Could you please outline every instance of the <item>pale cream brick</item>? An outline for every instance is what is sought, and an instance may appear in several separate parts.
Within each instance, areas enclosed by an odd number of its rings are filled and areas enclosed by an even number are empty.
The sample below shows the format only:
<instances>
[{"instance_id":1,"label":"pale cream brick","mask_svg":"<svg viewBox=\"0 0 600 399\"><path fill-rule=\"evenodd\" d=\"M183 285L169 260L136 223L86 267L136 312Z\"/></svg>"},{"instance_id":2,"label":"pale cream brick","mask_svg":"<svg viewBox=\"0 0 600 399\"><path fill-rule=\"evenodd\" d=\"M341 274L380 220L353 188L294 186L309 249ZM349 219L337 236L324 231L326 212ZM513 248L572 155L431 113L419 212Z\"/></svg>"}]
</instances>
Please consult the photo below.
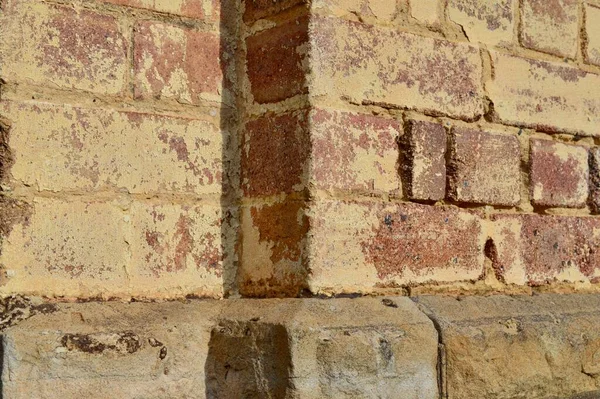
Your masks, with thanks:
<instances>
[{"instance_id":1,"label":"pale cream brick","mask_svg":"<svg viewBox=\"0 0 600 399\"><path fill-rule=\"evenodd\" d=\"M587 38L586 54L585 55L587 62L600 66L600 2L597 7L586 5L585 8L585 14L586 22L585 26Z\"/></svg>"},{"instance_id":2,"label":"pale cream brick","mask_svg":"<svg viewBox=\"0 0 600 399\"><path fill-rule=\"evenodd\" d=\"M493 51L492 56L494 67L494 79L485 86L493 103L496 115L502 122L515 125L522 125L549 131L563 131L595 136L600 135L600 93L597 89L600 85L600 76L564 64L533 60L507 55Z\"/></svg>"},{"instance_id":3,"label":"pale cream brick","mask_svg":"<svg viewBox=\"0 0 600 399\"><path fill-rule=\"evenodd\" d=\"M522 5L521 12L521 27L520 38L522 45L528 48L560 56L574 58L577 53L579 30L579 0L521 0Z\"/></svg>"},{"instance_id":4,"label":"pale cream brick","mask_svg":"<svg viewBox=\"0 0 600 399\"><path fill-rule=\"evenodd\" d=\"M220 0L105 0L103 1L115 4L147 9L161 12L210 21L219 21Z\"/></svg>"},{"instance_id":5,"label":"pale cream brick","mask_svg":"<svg viewBox=\"0 0 600 399\"><path fill-rule=\"evenodd\" d=\"M450 0L448 3L448 16L450 20L462 27L471 42L482 42L492 46L506 44L510 44L513 40L514 16L515 0L501 0L497 1L481 0Z\"/></svg>"},{"instance_id":6,"label":"pale cream brick","mask_svg":"<svg viewBox=\"0 0 600 399\"><path fill-rule=\"evenodd\" d=\"M0 104L0 110L12 123L10 144L15 156L15 163L11 171L13 178L21 183L49 191L82 190L125 189L132 193L142 193L171 191L208 194L221 192L222 160L222 135L214 123L198 120L131 112L117 112L112 110L83 108L33 102L19 103L9 101Z\"/></svg>"},{"instance_id":7,"label":"pale cream brick","mask_svg":"<svg viewBox=\"0 0 600 399\"><path fill-rule=\"evenodd\" d=\"M409 4L411 16L421 22L425 23L429 25L434 25L440 23L441 15L440 0L410 0Z\"/></svg>"},{"instance_id":8,"label":"pale cream brick","mask_svg":"<svg viewBox=\"0 0 600 399\"><path fill-rule=\"evenodd\" d=\"M87 9L48 5L38 1L7 0L3 6L5 11L0 19L0 72L3 79L9 82L25 82L63 88L90 91L103 94L120 94L125 88L126 76L128 72L128 44L125 32L119 21L113 16L97 13Z\"/></svg>"},{"instance_id":9,"label":"pale cream brick","mask_svg":"<svg viewBox=\"0 0 600 399\"><path fill-rule=\"evenodd\" d=\"M192 206L164 204L134 203L131 208L131 247L132 257L131 282L133 295L169 297L175 297L193 294L198 296L218 297L222 296L223 286L222 280L223 272L221 233L221 208L219 204L209 205L196 204Z\"/></svg>"},{"instance_id":10,"label":"pale cream brick","mask_svg":"<svg viewBox=\"0 0 600 399\"><path fill-rule=\"evenodd\" d=\"M107 293L118 295L123 293L127 287L127 275L126 270L129 260L129 248L126 240L127 220L126 213L113 203L73 201L37 198L26 209L27 214L17 223L11 226L11 232L3 240L0 261L6 277L0 292L7 295L12 293L55 296L84 297Z\"/></svg>"},{"instance_id":11,"label":"pale cream brick","mask_svg":"<svg viewBox=\"0 0 600 399\"><path fill-rule=\"evenodd\" d=\"M471 119L483 113L483 97L481 81L482 65L478 48L465 44L424 37L385 28L331 18L314 18L311 23L312 37L312 71L310 91L313 97L328 99L344 99L358 103L380 103L401 108L412 108Z\"/></svg>"}]
</instances>

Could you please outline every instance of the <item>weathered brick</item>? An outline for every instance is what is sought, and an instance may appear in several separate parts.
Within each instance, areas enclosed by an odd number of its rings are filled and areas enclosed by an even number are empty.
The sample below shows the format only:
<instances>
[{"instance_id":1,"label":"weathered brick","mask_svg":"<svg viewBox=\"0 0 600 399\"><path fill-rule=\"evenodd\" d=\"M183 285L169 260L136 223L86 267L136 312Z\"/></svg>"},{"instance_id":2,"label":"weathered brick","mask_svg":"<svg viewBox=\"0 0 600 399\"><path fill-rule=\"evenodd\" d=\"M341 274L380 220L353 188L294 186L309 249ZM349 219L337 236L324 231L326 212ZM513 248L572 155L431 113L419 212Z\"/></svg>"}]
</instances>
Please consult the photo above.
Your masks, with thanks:
<instances>
[{"instance_id":1,"label":"weathered brick","mask_svg":"<svg viewBox=\"0 0 600 399\"><path fill-rule=\"evenodd\" d=\"M400 121L372 115L319 109L311 113L310 123L311 127L311 186L319 189L330 190L384 192L397 192L400 188L400 178L398 172L398 147L397 140L403 130Z\"/></svg>"},{"instance_id":2,"label":"weathered brick","mask_svg":"<svg viewBox=\"0 0 600 399\"><path fill-rule=\"evenodd\" d=\"M520 147L519 142L515 135L505 134L500 134L468 128L453 128L451 136L451 148L449 168L449 196L455 201L507 206L512 206L520 203L520 189L521 185L520 172Z\"/></svg>"},{"instance_id":3,"label":"weathered brick","mask_svg":"<svg viewBox=\"0 0 600 399\"><path fill-rule=\"evenodd\" d=\"M251 87L251 93L255 101L261 103L271 103L280 101L296 95L309 93L306 80L308 48L308 17L301 17L297 19L271 29L266 30L246 39L247 51L247 72Z\"/></svg>"},{"instance_id":4,"label":"weathered brick","mask_svg":"<svg viewBox=\"0 0 600 399\"><path fill-rule=\"evenodd\" d=\"M310 230L310 226L306 211L306 204L302 201L295 201L285 200L280 202L242 207L241 214L242 252L251 255L243 257L238 273L239 289L242 294L250 296L274 296L297 297L306 287L307 262L306 255L307 236Z\"/></svg>"},{"instance_id":5,"label":"weathered brick","mask_svg":"<svg viewBox=\"0 0 600 399\"><path fill-rule=\"evenodd\" d=\"M105 2L120 5L151 10L203 20L214 21L219 21L220 4L221 0L101 0Z\"/></svg>"},{"instance_id":6,"label":"weathered brick","mask_svg":"<svg viewBox=\"0 0 600 399\"><path fill-rule=\"evenodd\" d=\"M530 160L531 191L532 201L535 205L551 207L571 207L575 208L585 206L588 196L588 150L584 147L560 143L547 140L531 139Z\"/></svg>"},{"instance_id":7,"label":"weathered brick","mask_svg":"<svg viewBox=\"0 0 600 399\"><path fill-rule=\"evenodd\" d=\"M481 42L491 45L507 45L513 43L514 15L515 0L501 0L492 2L488 0L449 0L447 13L450 20L460 25L471 42Z\"/></svg>"},{"instance_id":8,"label":"weathered brick","mask_svg":"<svg viewBox=\"0 0 600 399\"><path fill-rule=\"evenodd\" d=\"M465 43L454 43L432 38L427 38L395 30L331 18L314 18L311 23L312 39L312 78L311 95L316 97L325 96L336 99L343 98L359 103L379 103L401 108L412 108L464 118L474 118L483 112L481 77L482 67L478 49Z\"/></svg>"},{"instance_id":9,"label":"weathered brick","mask_svg":"<svg viewBox=\"0 0 600 399\"><path fill-rule=\"evenodd\" d=\"M310 236L310 266L309 285L311 292L369 292L376 288L393 287L430 282L452 282L478 279L483 274L485 238L478 213L451 207L443 207L413 204L387 204L376 202L319 201L309 209L311 231Z\"/></svg>"},{"instance_id":10,"label":"weathered brick","mask_svg":"<svg viewBox=\"0 0 600 399\"><path fill-rule=\"evenodd\" d=\"M590 176L589 180L590 200L589 202L593 212L597 214L600 213L600 147L595 147L589 150L589 170Z\"/></svg>"},{"instance_id":11,"label":"weathered brick","mask_svg":"<svg viewBox=\"0 0 600 399\"><path fill-rule=\"evenodd\" d=\"M587 43L585 47L585 53L586 61L592 64L600 66L600 8L585 4L585 30L587 39Z\"/></svg>"},{"instance_id":12,"label":"weathered brick","mask_svg":"<svg viewBox=\"0 0 600 399\"><path fill-rule=\"evenodd\" d=\"M441 9L439 0L409 0L410 12L413 18L414 18L421 22L425 23L429 25L434 25L440 23L441 15Z\"/></svg>"},{"instance_id":13,"label":"weathered brick","mask_svg":"<svg viewBox=\"0 0 600 399\"><path fill-rule=\"evenodd\" d=\"M36 295L82 297L97 295L110 289L111 293L118 295L123 293L127 287L127 279L126 268L129 262L128 247L126 240L127 220L125 213L114 204L88 201L89 202L39 198L29 205L28 216L17 221L3 242L0 260L5 274L4 283L0 290L4 294L14 293Z\"/></svg>"},{"instance_id":14,"label":"weathered brick","mask_svg":"<svg viewBox=\"0 0 600 399\"><path fill-rule=\"evenodd\" d=\"M4 101L0 106L1 113L12 120L10 145L14 154L15 162L10 173L15 180L38 189L51 191L125 189L131 193L174 192L187 192L201 194L221 193L222 187L222 136L215 122L138 113L54 105L35 102L23 103Z\"/></svg>"},{"instance_id":15,"label":"weathered brick","mask_svg":"<svg viewBox=\"0 0 600 399\"><path fill-rule=\"evenodd\" d=\"M494 67L494 79L485 86L494 105L495 116L499 121L514 125L527 126L546 131L564 131L589 135L600 135L600 94L596 88L600 86L600 76L582 71L576 68L562 64L532 60L507 55L491 51Z\"/></svg>"},{"instance_id":16,"label":"weathered brick","mask_svg":"<svg viewBox=\"0 0 600 399\"><path fill-rule=\"evenodd\" d=\"M287 113L275 116L268 114L245 124L241 164L242 182L242 188L246 197L257 197L268 196L305 190L308 177L308 161L310 154L310 147L308 122L309 118L307 110Z\"/></svg>"},{"instance_id":17,"label":"weathered brick","mask_svg":"<svg viewBox=\"0 0 600 399\"><path fill-rule=\"evenodd\" d=\"M402 141L404 153L403 173L405 174L405 189L410 199L435 201L443 199L446 193L446 157L447 139L446 130L440 123L413 120L408 123L408 129Z\"/></svg>"},{"instance_id":18,"label":"weathered brick","mask_svg":"<svg viewBox=\"0 0 600 399\"><path fill-rule=\"evenodd\" d=\"M195 104L202 100L220 101L223 90L223 72L221 66L223 61L220 42L218 34L177 27L162 23L144 21L137 26L134 39L135 44L134 57L135 83L135 98L165 98Z\"/></svg>"},{"instance_id":19,"label":"weathered brick","mask_svg":"<svg viewBox=\"0 0 600 399\"><path fill-rule=\"evenodd\" d=\"M244 0L245 10L243 18L245 22L249 23L259 19L271 16L282 12L298 5L304 4L308 4L308 0Z\"/></svg>"},{"instance_id":20,"label":"weathered brick","mask_svg":"<svg viewBox=\"0 0 600 399\"><path fill-rule=\"evenodd\" d=\"M183 296L192 294L200 296L218 297L222 295L223 285L222 281L223 269L221 241L221 207L217 205L188 205L133 203L131 210L132 238L130 242L132 255L131 282L134 295L170 297Z\"/></svg>"},{"instance_id":21,"label":"weathered brick","mask_svg":"<svg viewBox=\"0 0 600 399\"><path fill-rule=\"evenodd\" d=\"M327 9L335 15L340 16L351 14L357 15L361 18L366 18L375 19L386 22L394 20L401 10L405 10L407 6L408 0L312 0L312 10L323 8Z\"/></svg>"},{"instance_id":22,"label":"weathered brick","mask_svg":"<svg viewBox=\"0 0 600 399\"><path fill-rule=\"evenodd\" d=\"M73 8L27 1L9 0L5 6L5 11L0 22L0 35L4 38L0 44L0 67L2 78L7 81L25 82L89 91L104 94L118 94L123 91L128 71L127 55L128 45L122 28L115 17L101 14L82 8Z\"/></svg>"},{"instance_id":23,"label":"weathered brick","mask_svg":"<svg viewBox=\"0 0 600 399\"><path fill-rule=\"evenodd\" d=\"M574 58L577 52L579 29L578 21L579 17L579 0L521 0L522 5L521 16L521 27L520 38L522 45L528 48L560 56Z\"/></svg>"},{"instance_id":24,"label":"weathered brick","mask_svg":"<svg viewBox=\"0 0 600 399\"><path fill-rule=\"evenodd\" d=\"M555 281L566 282L587 282L597 280L600 276L600 220L594 217L581 217L538 215L497 215L492 218L496 231L500 234L494 241L497 250L493 264L499 277L506 279L508 283L539 285Z\"/></svg>"}]
</instances>

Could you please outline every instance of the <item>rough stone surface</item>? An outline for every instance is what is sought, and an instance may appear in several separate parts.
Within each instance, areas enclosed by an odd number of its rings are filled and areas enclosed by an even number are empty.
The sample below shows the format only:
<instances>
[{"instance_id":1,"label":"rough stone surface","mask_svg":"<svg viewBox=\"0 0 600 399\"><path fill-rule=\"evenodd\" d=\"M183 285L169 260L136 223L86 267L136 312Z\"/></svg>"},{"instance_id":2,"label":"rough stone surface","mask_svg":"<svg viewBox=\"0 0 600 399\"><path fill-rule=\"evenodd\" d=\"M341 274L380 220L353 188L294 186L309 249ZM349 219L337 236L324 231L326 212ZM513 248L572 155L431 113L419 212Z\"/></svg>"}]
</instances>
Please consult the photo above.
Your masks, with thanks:
<instances>
[{"instance_id":1,"label":"rough stone surface","mask_svg":"<svg viewBox=\"0 0 600 399\"><path fill-rule=\"evenodd\" d=\"M404 153L404 158L405 190L411 199L418 200L438 201L444 198L446 194L446 160L447 138L446 130L441 124L433 122L411 120L402 141Z\"/></svg>"},{"instance_id":2,"label":"rough stone surface","mask_svg":"<svg viewBox=\"0 0 600 399\"><path fill-rule=\"evenodd\" d=\"M574 58L577 53L579 26L578 22L580 4L578 0L522 0L520 42L527 48L565 57Z\"/></svg>"},{"instance_id":3,"label":"rough stone surface","mask_svg":"<svg viewBox=\"0 0 600 399\"><path fill-rule=\"evenodd\" d=\"M597 282L600 277L600 222L597 218L541 215L497 215L492 218L494 225L494 231L492 235L494 246L490 254L496 274L502 280L510 284L520 284L541 285L553 282L584 283Z\"/></svg>"},{"instance_id":4,"label":"rough stone surface","mask_svg":"<svg viewBox=\"0 0 600 399\"><path fill-rule=\"evenodd\" d=\"M587 42L585 55L587 62L595 65L600 66L600 3L596 7L586 4L585 7L585 30L587 38Z\"/></svg>"},{"instance_id":5,"label":"rough stone surface","mask_svg":"<svg viewBox=\"0 0 600 399\"><path fill-rule=\"evenodd\" d=\"M441 9L439 0L409 0L410 12L411 16L417 20L423 23L430 25L435 25L439 23L441 18Z\"/></svg>"},{"instance_id":6,"label":"rough stone surface","mask_svg":"<svg viewBox=\"0 0 600 399\"><path fill-rule=\"evenodd\" d=\"M311 29L314 33L311 39L312 79L311 96L336 99L344 98L356 103L372 103L401 108L409 108L467 118L474 118L483 112L481 79L482 67L478 49L467 44L460 44L420 36L356 22L327 18L312 18Z\"/></svg>"},{"instance_id":7,"label":"rough stone surface","mask_svg":"<svg viewBox=\"0 0 600 399\"><path fill-rule=\"evenodd\" d=\"M430 282L453 282L478 279L483 272L485 236L477 213L452 207L436 207L414 204L385 204L380 202L328 201L323 200L311 207L309 213L311 230L309 286L312 292L368 292L376 288L386 288Z\"/></svg>"},{"instance_id":8,"label":"rough stone surface","mask_svg":"<svg viewBox=\"0 0 600 399\"><path fill-rule=\"evenodd\" d=\"M456 201L508 206L517 205L520 201L520 146L516 136L509 134L501 134L467 128L454 128L451 135L449 171L449 197Z\"/></svg>"},{"instance_id":9,"label":"rough stone surface","mask_svg":"<svg viewBox=\"0 0 600 399\"><path fill-rule=\"evenodd\" d=\"M415 300L419 305L435 322L440 333L444 357L442 376L445 396L450 399L501 399L596 398L600 393L598 386L598 352L600 348L600 298L596 295L541 295L532 297L507 297L503 296L450 298L446 297L420 297Z\"/></svg>"},{"instance_id":10,"label":"rough stone surface","mask_svg":"<svg viewBox=\"0 0 600 399\"><path fill-rule=\"evenodd\" d=\"M588 151L585 147L565 144L546 140L531 139L530 160L531 191L532 201L535 205L550 207L584 207L588 198L588 180L589 176Z\"/></svg>"},{"instance_id":11,"label":"rough stone surface","mask_svg":"<svg viewBox=\"0 0 600 399\"><path fill-rule=\"evenodd\" d=\"M437 351L437 335L432 323L408 298L364 299L262 301L260 308L255 306L254 301L242 300L152 304L94 304L60 305L47 309L47 315L35 316L4 332L3 351L2 394L12 398L103 398L116 395L121 398L177 398L290 397L315 398L385 398L433 399L438 397L436 369Z\"/></svg>"},{"instance_id":12,"label":"rough stone surface","mask_svg":"<svg viewBox=\"0 0 600 399\"><path fill-rule=\"evenodd\" d=\"M500 121L511 125L528 126L550 132L564 131L594 136L599 135L598 125L600 121L600 93L595 89L600 83L600 76L563 64L522 58L491 51L494 68L494 79L485 86L494 105L494 115Z\"/></svg>"},{"instance_id":13,"label":"rough stone surface","mask_svg":"<svg viewBox=\"0 0 600 399\"><path fill-rule=\"evenodd\" d=\"M514 17L514 10L516 6L516 0L501 0L497 1L479 0L450 0L448 3L448 16L451 21L461 26L468 38L472 42L481 42L491 46L502 45L510 45L513 41Z\"/></svg>"}]
</instances>

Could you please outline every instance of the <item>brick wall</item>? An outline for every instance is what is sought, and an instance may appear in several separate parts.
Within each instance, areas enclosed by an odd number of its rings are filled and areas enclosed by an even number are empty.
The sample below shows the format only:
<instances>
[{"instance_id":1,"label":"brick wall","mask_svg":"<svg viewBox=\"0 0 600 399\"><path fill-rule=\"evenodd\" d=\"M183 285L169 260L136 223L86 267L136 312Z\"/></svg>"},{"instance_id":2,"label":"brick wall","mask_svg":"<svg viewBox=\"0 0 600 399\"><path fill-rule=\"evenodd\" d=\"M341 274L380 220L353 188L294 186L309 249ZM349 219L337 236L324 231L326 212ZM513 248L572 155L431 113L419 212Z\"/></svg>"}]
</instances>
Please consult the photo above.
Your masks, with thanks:
<instances>
[{"instance_id":1,"label":"brick wall","mask_svg":"<svg viewBox=\"0 0 600 399\"><path fill-rule=\"evenodd\" d=\"M0 292L61 297L220 297L238 293L250 296L294 296L305 294L459 292L530 292L534 290L597 290L600 277L600 127L600 3L594 0L444 0L247 0L243 2L219 0L5 0L0 2L0 221Z\"/></svg>"}]
</instances>

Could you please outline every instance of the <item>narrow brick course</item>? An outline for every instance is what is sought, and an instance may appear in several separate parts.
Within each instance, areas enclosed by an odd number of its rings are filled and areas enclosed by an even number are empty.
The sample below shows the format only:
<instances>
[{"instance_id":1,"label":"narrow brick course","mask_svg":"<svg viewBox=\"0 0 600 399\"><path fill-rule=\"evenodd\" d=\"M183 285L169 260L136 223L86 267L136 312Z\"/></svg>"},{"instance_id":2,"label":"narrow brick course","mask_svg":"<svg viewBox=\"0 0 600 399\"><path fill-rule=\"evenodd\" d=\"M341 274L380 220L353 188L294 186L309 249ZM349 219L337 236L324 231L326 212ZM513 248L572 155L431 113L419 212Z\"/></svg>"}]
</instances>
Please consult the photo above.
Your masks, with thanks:
<instances>
[{"instance_id":1,"label":"narrow brick course","mask_svg":"<svg viewBox=\"0 0 600 399\"><path fill-rule=\"evenodd\" d=\"M105 2L120 5L157 11L163 13L171 14L208 21L218 21L220 13L220 0L100 0Z\"/></svg>"}]
</instances>

